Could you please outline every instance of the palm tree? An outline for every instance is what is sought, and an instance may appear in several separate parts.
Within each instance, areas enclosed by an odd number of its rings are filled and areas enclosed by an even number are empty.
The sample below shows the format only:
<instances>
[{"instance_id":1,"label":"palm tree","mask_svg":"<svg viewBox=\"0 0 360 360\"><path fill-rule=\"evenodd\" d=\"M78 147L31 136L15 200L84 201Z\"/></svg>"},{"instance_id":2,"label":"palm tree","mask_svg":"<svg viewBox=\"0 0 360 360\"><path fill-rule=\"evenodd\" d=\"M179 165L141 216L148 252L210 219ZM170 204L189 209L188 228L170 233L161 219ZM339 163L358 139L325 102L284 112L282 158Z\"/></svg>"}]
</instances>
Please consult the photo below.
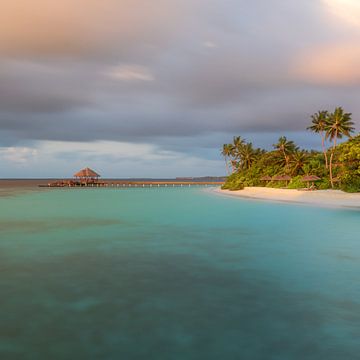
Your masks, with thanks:
<instances>
[{"instance_id":1,"label":"palm tree","mask_svg":"<svg viewBox=\"0 0 360 360\"><path fill-rule=\"evenodd\" d=\"M239 136L233 138L232 150L231 154L235 161L236 161L237 159L238 163L236 166L236 167L240 166L241 168L243 164L242 153L243 146L245 145L245 141Z\"/></svg>"},{"instance_id":2,"label":"palm tree","mask_svg":"<svg viewBox=\"0 0 360 360\"><path fill-rule=\"evenodd\" d=\"M249 169L256 158L256 153L252 145L252 143L247 143L243 145L241 151L241 156L244 169L245 168Z\"/></svg>"},{"instance_id":3,"label":"palm tree","mask_svg":"<svg viewBox=\"0 0 360 360\"><path fill-rule=\"evenodd\" d=\"M303 151L297 151L295 152L294 152L291 158L290 163L292 170L292 175L296 175L300 173L300 172L304 172L304 169L303 169L306 164L308 157L307 153L306 153Z\"/></svg>"},{"instance_id":4,"label":"palm tree","mask_svg":"<svg viewBox=\"0 0 360 360\"><path fill-rule=\"evenodd\" d=\"M282 155L284 157L286 169L288 167L290 159L290 154L294 153L297 149L296 145L293 141L289 141L285 136L283 136L279 138L278 143L273 145L273 147L279 151Z\"/></svg>"},{"instance_id":5,"label":"palm tree","mask_svg":"<svg viewBox=\"0 0 360 360\"><path fill-rule=\"evenodd\" d=\"M309 163L305 163L307 164L304 164L302 170L303 168L304 175L311 175L313 169L312 168L310 164Z\"/></svg>"},{"instance_id":6,"label":"palm tree","mask_svg":"<svg viewBox=\"0 0 360 360\"><path fill-rule=\"evenodd\" d=\"M229 176L230 173L228 161L228 158L230 158L232 153L232 144L223 144L222 152L220 153L224 156L226 167L226 169Z\"/></svg>"},{"instance_id":7,"label":"palm tree","mask_svg":"<svg viewBox=\"0 0 360 360\"><path fill-rule=\"evenodd\" d=\"M341 139L344 135L350 137L352 132L356 129L353 127L354 123L351 120L352 113L344 113L343 107L337 107L333 113L329 114L327 122L325 128L326 134L326 138L333 142L333 146L331 152L329 164L330 180L332 188L334 187L332 167L334 155L337 144L337 139Z\"/></svg>"},{"instance_id":8,"label":"palm tree","mask_svg":"<svg viewBox=\"0 0 360 360\"><path fill-rule=\"evenodd\" d=\"M322 148L325 160L325 165L327 170L328 168L328 159L326 150L325 145L325 132L326 126L328 119L329 114L327 110L323 111L319 111L315 114L311 116L312 120L312 125L308 127L307 126L307 130L310 130L315 133L319 133L321 137L322 141Z\"/></svg>"}]
</instances>

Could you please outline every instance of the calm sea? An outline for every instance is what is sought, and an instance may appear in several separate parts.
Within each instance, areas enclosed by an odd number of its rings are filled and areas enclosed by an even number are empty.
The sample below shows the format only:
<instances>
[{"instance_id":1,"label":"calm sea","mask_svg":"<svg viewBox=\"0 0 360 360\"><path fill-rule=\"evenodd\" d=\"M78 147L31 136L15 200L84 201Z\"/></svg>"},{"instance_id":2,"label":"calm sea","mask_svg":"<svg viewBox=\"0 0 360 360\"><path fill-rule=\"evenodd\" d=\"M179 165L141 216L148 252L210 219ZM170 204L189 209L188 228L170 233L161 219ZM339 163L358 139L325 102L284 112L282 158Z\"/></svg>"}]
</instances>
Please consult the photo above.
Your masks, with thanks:
<instances>
[{"instance_id":1,"label":"calm sea","mask_svg":"<svg viewBox=\"0 0 360 360\"><path fill-rule=\"evenodd\" d=\"M219 360L236 359L319 360L360 359L360 212L251 201L225 197L200 189L171 188L133 189L7 189L1 191L0 202L0 359L130 359Z\"/></svg>"}]
</instances>

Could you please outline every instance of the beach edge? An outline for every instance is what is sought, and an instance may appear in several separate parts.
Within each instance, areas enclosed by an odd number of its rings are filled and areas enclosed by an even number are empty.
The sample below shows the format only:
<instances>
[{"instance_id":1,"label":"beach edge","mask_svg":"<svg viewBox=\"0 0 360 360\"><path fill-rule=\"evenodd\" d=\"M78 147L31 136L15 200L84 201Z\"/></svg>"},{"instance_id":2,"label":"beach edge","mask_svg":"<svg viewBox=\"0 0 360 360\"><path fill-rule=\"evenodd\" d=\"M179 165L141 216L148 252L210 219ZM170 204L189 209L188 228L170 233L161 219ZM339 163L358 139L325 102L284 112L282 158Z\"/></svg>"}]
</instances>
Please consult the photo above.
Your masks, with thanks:
<instances>
[{"instance_id":1,"label":"beach edge","mask_svg":"<svg viewBox=\"0 0 360 360\"><path fill-rule=\"evenodd\" d=\"M244 199L279 203L304 205L316 207L355 210L360 211L360 193L348 193L338 190L324 190L308 191L293 189L281 189L261 187L246 187L242 190L232 191L228 190L224 190L219 187L211 189L212 193L230 197Z\"/></svg>"}]
</instances>

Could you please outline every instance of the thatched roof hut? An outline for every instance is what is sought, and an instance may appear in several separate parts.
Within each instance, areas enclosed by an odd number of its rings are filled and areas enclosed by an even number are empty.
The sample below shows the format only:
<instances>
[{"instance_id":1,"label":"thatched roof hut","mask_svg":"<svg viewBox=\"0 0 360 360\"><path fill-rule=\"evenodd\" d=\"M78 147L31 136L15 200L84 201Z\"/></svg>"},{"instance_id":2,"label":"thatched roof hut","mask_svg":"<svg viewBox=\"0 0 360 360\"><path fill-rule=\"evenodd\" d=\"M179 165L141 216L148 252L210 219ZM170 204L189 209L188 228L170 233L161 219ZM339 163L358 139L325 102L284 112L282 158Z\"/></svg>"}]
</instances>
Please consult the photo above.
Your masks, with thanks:
<instances>
[{"instance_id":1,"label":"thatched roof hut","mask_svg":"<svg viewBox=\"0 0 360 360\"><path fill-rule=\"evenodd\" d=\"M85 168L74 174L75 179L76 178L85 179L97 179L101 176L98 174L93 170L89 168Z\"/></svg>"},{"instance_id":2,"label":"thatched roof hut","mask_svg":"<svg viewBox=\"0 0 360 360\"><path fill-rule=\"evenodd\" d=\"M313 175L307 175L303 177L302 180L302 181L307 182L311 181L312 182L321 180L322 179L317 176Z\"/></svg>"},{"instance_id":3,"label":"thatched roof hut","mask_svg":"<svg viewBox=\"0 0 360 360\"><path fill-rule=\"evenodd\" d=\"M272 181L284 181L286 184L286 186L289 184L287 183L293 179L288 175L277 175L272 177Z\"/></svg>"},{"instance_id":4,"label":"thatched roof hut","mask_svg":"<svg viewBox=\"0 0 360 360\"><path fill-rule=\"evenodd\" d=\"M272 179L272 177L268 176L264 176L260 178L260 181L271 181Z\"/></svg>"},{"instance_id":5,"label":"thatched roof hut","mask_svg":"<svg viewBox=\"0 0 360 360\"><path fill-rule=\"evenodd\" d=\"M286 182L291 180L292 178L288 175L277 175L271 178L273 179L271 180L276 181L286 181Z\"/></svg>"},{"instance_id":6,"label":"thatched roof hut","mask_svg":"<svg viewBox=\"0 0 360 360\"><path fill-rule=\"evenodd\" d=\"M317 181L321 180L322 179L315 175L306 175L300 179L304 182L308 182L307 183L308 188L310 188L310 182L312 182L312 187L315 188L314 186L314 182Z\"/></svg>"}]
</instances>

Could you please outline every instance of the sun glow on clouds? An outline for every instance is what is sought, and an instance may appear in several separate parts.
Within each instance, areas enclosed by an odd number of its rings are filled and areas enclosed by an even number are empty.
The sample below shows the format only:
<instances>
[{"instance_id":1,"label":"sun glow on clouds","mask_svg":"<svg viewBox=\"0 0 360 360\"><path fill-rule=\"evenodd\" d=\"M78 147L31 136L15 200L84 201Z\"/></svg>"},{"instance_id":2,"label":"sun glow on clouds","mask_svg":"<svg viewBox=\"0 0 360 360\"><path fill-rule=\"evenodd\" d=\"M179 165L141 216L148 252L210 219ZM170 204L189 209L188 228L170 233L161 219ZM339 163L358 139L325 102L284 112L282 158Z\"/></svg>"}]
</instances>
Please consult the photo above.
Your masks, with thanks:
<instances>
[{"instance_id":1,"label":"sun glow on clouds","mask_svg":"<svg viewBox=\"0 0 360 360\"><path fill-rule=\"evenodd\" d=\"M331 13L338 18L340 18L350 25L356 26L360 27L360 0L322 0L328 7Z\"/></svg>"},{"instance_id":2,"label":"sun glow on clouds","mask_svg":"<svg viewBox=\"0 0 360 360\"><path fill-rule=\"evenodd\" d=\"M123 64L118 66L111 69L108 73L109 76L117 80L126 81L154 81L155 79L153 75L148 68L142 66L130 64Z\"/></svg>"},{"instance_id":3,"label":"sun glow on clouds","mask_svg":"<svg viewBox=\"0 0 360 360\"><path fill-rule=\"evenodd\" d=\"M295 80L317 85L332 86L352 86L360 84L360 47L359 43L360 17L360 0L322 0L331 16L331 23L335 25L348 25L352 30L352 36L349 36L346 42L340 40L320 46L313 46L299 54L295 55L293 63L290 66L290 72Z\"/></svg>"},{"instance_id":4,"label":"sun glow on clouds","mask_svg":"<svg viewBox=\"0 0 360 360\"><path fill-rule=\"evenodd\" d=\"M323 85L339 85L348 86L360 84L360 70L359 66L360 62L360 46L355 46L351 43L349 44L331 45L323 47L311 49L303 54L297 55L291 71L297 80Z\"/></svg>"}]
</instances>

